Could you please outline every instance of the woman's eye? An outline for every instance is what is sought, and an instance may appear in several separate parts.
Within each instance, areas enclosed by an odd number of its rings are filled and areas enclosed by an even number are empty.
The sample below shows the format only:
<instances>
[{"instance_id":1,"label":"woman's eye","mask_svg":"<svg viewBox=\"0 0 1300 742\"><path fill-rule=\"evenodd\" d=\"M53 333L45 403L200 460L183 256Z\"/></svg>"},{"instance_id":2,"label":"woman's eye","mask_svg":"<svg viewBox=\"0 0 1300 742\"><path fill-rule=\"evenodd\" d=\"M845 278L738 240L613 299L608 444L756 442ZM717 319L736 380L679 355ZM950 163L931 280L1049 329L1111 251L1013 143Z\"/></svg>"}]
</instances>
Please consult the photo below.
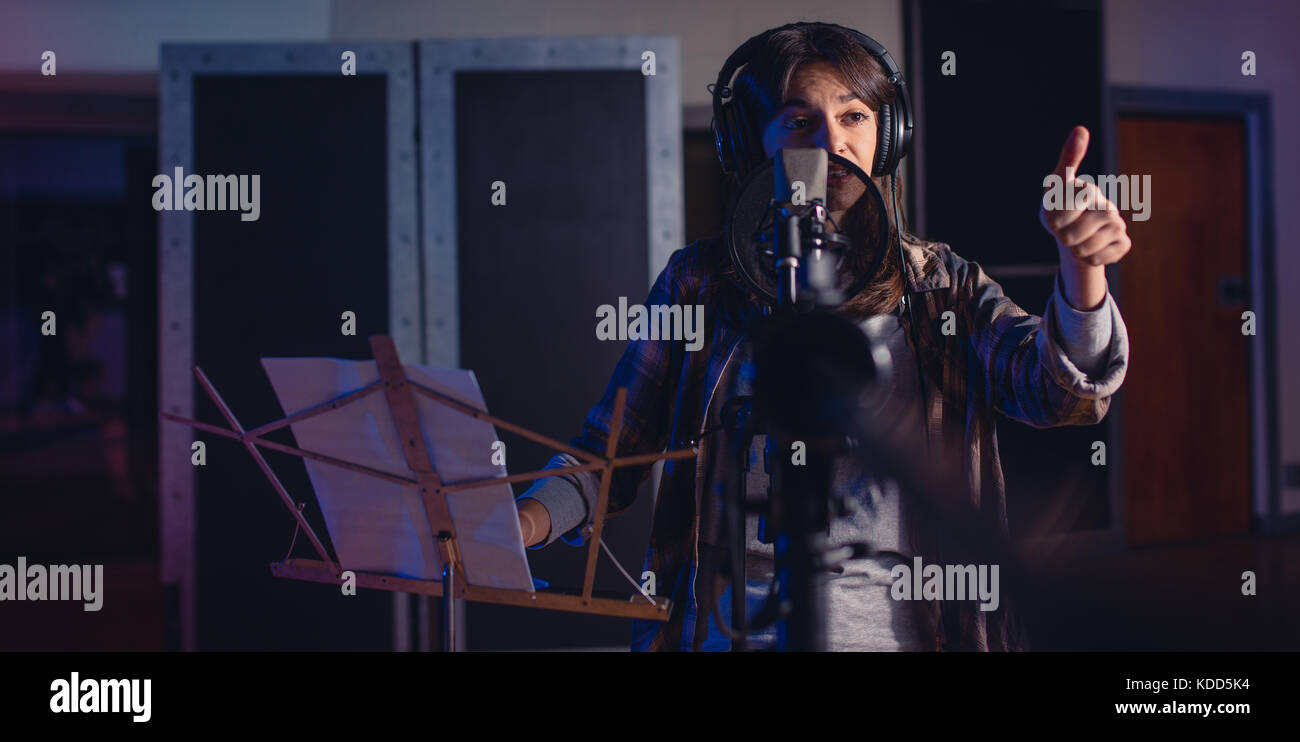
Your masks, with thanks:
<instances>
[{"instance_id":1,"label":"woman's eye","mask_svg":"<svg viewBox=\"0 0 1300 742\"><path fill-rule=\"evenodd\" d=\"M869 116L862 112L853 112L849 114L850 120L855 123L863 123L869 120Z\"/></svg>"},{"instance_id":2,"label":"woman's eye","mask_svg":"<svg viewBox=\"0 0 1300 742\"><path fill-rule=\"evenodd\" d=\"M787 129L795 129L804 128L807 124L807 118L795 118L787 121L786 126Z\"/></svg>"}]
</instances>

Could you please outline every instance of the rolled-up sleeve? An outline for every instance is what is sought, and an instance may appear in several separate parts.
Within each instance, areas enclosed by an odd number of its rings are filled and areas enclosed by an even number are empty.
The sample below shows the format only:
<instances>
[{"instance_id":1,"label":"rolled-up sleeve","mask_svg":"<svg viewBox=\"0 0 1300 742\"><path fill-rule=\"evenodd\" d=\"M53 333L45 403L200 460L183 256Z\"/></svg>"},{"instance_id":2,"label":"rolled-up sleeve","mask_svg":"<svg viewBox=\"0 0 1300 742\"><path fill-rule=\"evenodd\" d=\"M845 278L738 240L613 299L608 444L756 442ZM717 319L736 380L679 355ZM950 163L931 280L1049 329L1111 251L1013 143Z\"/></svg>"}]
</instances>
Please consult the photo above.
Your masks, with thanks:
<instances>
[{"instance_id":1,"label":"rolled-up sleeve","mask_svg":"<svg viewBox=\"0 0 1300 742\"><path fill-rule=\"evenodd\" d=\"M1103 302L1096 309L1084 311L1074 308L1065 298L1061 276L1058 270L1051 300L1057 322L1058 333L1056 339L1070 361L1090 378L1099 378L1104 374L1112 353L1111 342L1113 322L1111 305L1113 301L1107 289Z\"/></svg>"},{"instance_id":2,"label":"rolled-up sleeve","mask_svg":"<svg viewBox=\"0 0 1300 742\"><path fill-rule=\"evenodd\" d=\"M1082 311L1072 308L1064 298L1059 269L1052 300L1048 304L1042 319L1047 332L1040 332L1036 341L1041 361L1055 383L1080 398L1097 399L1110 397L1120 388L1126 372L1129 352L1127 330L1117 305L1108 289L1101 307L1091 311Z\"/></svg>"},{"instance_id":3,"label":"rolled-up sleeve","mask_svg":"<svg viewBox=\"0 0 1300 742\"><path fill-rule=\"evenodd\" d=\"M517 500L534 499L546 507L551 521L551 529L544 540L529 548L540 549L567 535L566 542L581 543L582 539L577 532L586 522L590 513L595 507L595 499L599 486L598 477L591 472L584 471L540 479ZM582 464L576 457L563 453L555 456L546 465L545 469L555 469Z\"/></svg>"}]
</instances>

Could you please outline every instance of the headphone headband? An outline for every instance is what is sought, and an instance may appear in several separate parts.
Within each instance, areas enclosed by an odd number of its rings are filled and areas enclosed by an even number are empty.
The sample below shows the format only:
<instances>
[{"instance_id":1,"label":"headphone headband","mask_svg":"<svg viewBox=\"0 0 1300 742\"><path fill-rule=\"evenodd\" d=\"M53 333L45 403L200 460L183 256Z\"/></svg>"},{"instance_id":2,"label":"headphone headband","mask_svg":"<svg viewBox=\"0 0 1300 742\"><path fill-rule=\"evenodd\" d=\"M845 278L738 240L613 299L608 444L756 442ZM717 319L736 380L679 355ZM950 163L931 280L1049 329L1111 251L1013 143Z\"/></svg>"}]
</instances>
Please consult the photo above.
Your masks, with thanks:
<instances>
[{"instance_id":1,"label":"headphone headband","mask_svg":"<svg viewBox=\"0 0 1300 742\"><path fill-rule=\"evenodd\" d=\"M895 172L899 163L910 148L913 124L909 95L902 73L887 50L875 40L858 31L834 24L798 22L771 29L750 38L728 57L710 90L713 100L713 117L712 126L718 158L724 173L734 173L742 179L751 169L764 160L761 149L755 150L750 147L748 141L760 126L748 121L744 110L736 101L731 85L732 78L740 68L750 61L758 49L773 34L787 30L814 27L826 27L841 30L853 36L864 49L880 63L890 83L896 87L895 101L885 105L877 113L879 124L876 157L870 174L877 177Z\"/></svg>"}]
</instances>

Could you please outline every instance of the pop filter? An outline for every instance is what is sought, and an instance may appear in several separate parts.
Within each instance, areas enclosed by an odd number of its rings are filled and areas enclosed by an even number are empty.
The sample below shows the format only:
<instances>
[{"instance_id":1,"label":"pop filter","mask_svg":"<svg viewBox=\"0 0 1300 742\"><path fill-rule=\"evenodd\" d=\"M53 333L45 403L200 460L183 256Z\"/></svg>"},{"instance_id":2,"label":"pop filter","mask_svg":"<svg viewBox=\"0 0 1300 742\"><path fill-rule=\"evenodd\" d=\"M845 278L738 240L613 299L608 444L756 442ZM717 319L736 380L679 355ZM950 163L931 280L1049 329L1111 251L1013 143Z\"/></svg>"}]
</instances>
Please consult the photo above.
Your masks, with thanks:
<instances>
[{"instance_id":1,"label":"pop filter","mask_svg":"<svg viewBox=\"0 0 1300 742\"><path fill-rule=\"evenodd\" d=\"M775 265L773 229L777 166L774 158L769 158L746 177L732 200L724 224L724 238L732 265L745 284L764 303L774 307L778 303L779 281ZM857 261L843 259L837 274L837 288L846 299L857 295L873 280L880 269L888 249L890 236L885 199L876 184L856 165L843 157L827 153L830 167L838 165L848 170L846 178L830 178L827 185L828 211L844 210L843 223L834 225L834 230L849 235L852 251L866 251L874 241L871 265L865 270L852 270Z\"/></svg>"}]
</instances>

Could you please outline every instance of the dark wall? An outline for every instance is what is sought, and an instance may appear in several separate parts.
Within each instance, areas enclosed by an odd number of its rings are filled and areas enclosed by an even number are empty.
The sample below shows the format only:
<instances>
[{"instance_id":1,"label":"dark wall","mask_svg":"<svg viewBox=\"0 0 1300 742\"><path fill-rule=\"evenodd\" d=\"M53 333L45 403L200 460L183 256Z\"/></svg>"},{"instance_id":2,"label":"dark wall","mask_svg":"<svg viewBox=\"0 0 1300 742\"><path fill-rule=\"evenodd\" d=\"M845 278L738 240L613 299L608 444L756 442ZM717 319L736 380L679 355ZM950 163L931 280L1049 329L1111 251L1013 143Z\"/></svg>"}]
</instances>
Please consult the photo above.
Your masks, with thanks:
<instances>
[{"instance_id":1,"label":"dark wall","mask_svg":"<svg viewBox=\"0 0 1300 742\"><path fill-rule=\"evenodd\" d=\"M214 76L194 79L195 167L198 174L261 174L260 220L241 222L238 212L194 212L195 358L246 429L284 415L258 359L265 356L325 356L353 360L371 359L367 336L388 331L386 89L379 76ZM326 585L272 578L268 563L285 558L295 522L242 443L196 432L207 443L208 463L198 469L196 497L199 650L389 649L392 645L391 596L380 591L361 591L351 598ZM295 501L305 501L309 521L333 553L301 458L265 451L267 460ZM211 423L224 418L196 383L196 418ZM357 313L357 335L342 336L340 315L347 309ZM300 534L294 555L319 558ZM293 444L287 428L269 437Z\"/></svg>"},{"instance_id":2,"label":"dark wall","mask_svg":"<svg viewBox=\"0 0 1300 742\"><path fill-rule=\"evenodd\" d=\"M971 253L968 258L1001 265L1056 262L1055 244L1035 219L1044 177L1052 171L1071 126L1084 124L1093 136L1079 173L1097 173L1102 164L1102 20L1100 0L1025 2L945 2L922 0L920 6L925 148L925 188L928 235ZM957 75L941 75L941 55L947 50L957 54Z\"/></svg>"},{"instance_id":3,"label":"dark wall","mask_svg":"<svg viewBox=\"0 0 1300 742\"><path fill-rule=\"evenodd\" d=\"M998 265L1037 265L1054 268L1058 261L1056 244L1037 219L1044 177L1053 171L1067 134L1074 125L1087 126L1092 137L1079 173L1099 174L1104 161L1102 3L1098 0L1052 0L1017 2L918 0L909 6L909 24L919 23L921 69L905 69L907 77L922 82L924 154L925 237L948 243L961 257L980 263L1024 310L1041 315L1052 290L1052 275L1015 277L998 271ZM1097 426L1036 430L999 416L1000 448L1007 482L1008 514L1013 533L1021 533L1066 495L1078 512L1062 525L1072 531L1104 528L1109 521L1107 469L1090 465L1091 441L1106 440L1110 417ZM956 75L942 75L942 56L946 50L956 53Z\"/></svg>"},{"instance_id":4,"label":"dark wall","mask_svg":"<svg viewBox=\"0 0 1300 742\"><path fill-rule=\"evenodd\" d=\"M629 303L643 303L649 288L644 78L637 69L612 71L458 72L455 87L458 206L461 366L476 371L491 413L565 442L578 433L587 411L597 402L626 343L596 340L596 308L626 295ZM627 620L471 603L467 609L467 638L471 649L491 649L627 645L632 626ZM629 571L639 576L649 531L651 497L645 485L633 506L608 524L605 541ZM580 587L586 551L560 543L528 552L534 575L558 587ZM520 438L503 434L511 473L540 469L552 452ZM602 554L595 589L632 590ZM506 183L506 206L491 204L492 182Z\"/></svg>"}]
</instances>

